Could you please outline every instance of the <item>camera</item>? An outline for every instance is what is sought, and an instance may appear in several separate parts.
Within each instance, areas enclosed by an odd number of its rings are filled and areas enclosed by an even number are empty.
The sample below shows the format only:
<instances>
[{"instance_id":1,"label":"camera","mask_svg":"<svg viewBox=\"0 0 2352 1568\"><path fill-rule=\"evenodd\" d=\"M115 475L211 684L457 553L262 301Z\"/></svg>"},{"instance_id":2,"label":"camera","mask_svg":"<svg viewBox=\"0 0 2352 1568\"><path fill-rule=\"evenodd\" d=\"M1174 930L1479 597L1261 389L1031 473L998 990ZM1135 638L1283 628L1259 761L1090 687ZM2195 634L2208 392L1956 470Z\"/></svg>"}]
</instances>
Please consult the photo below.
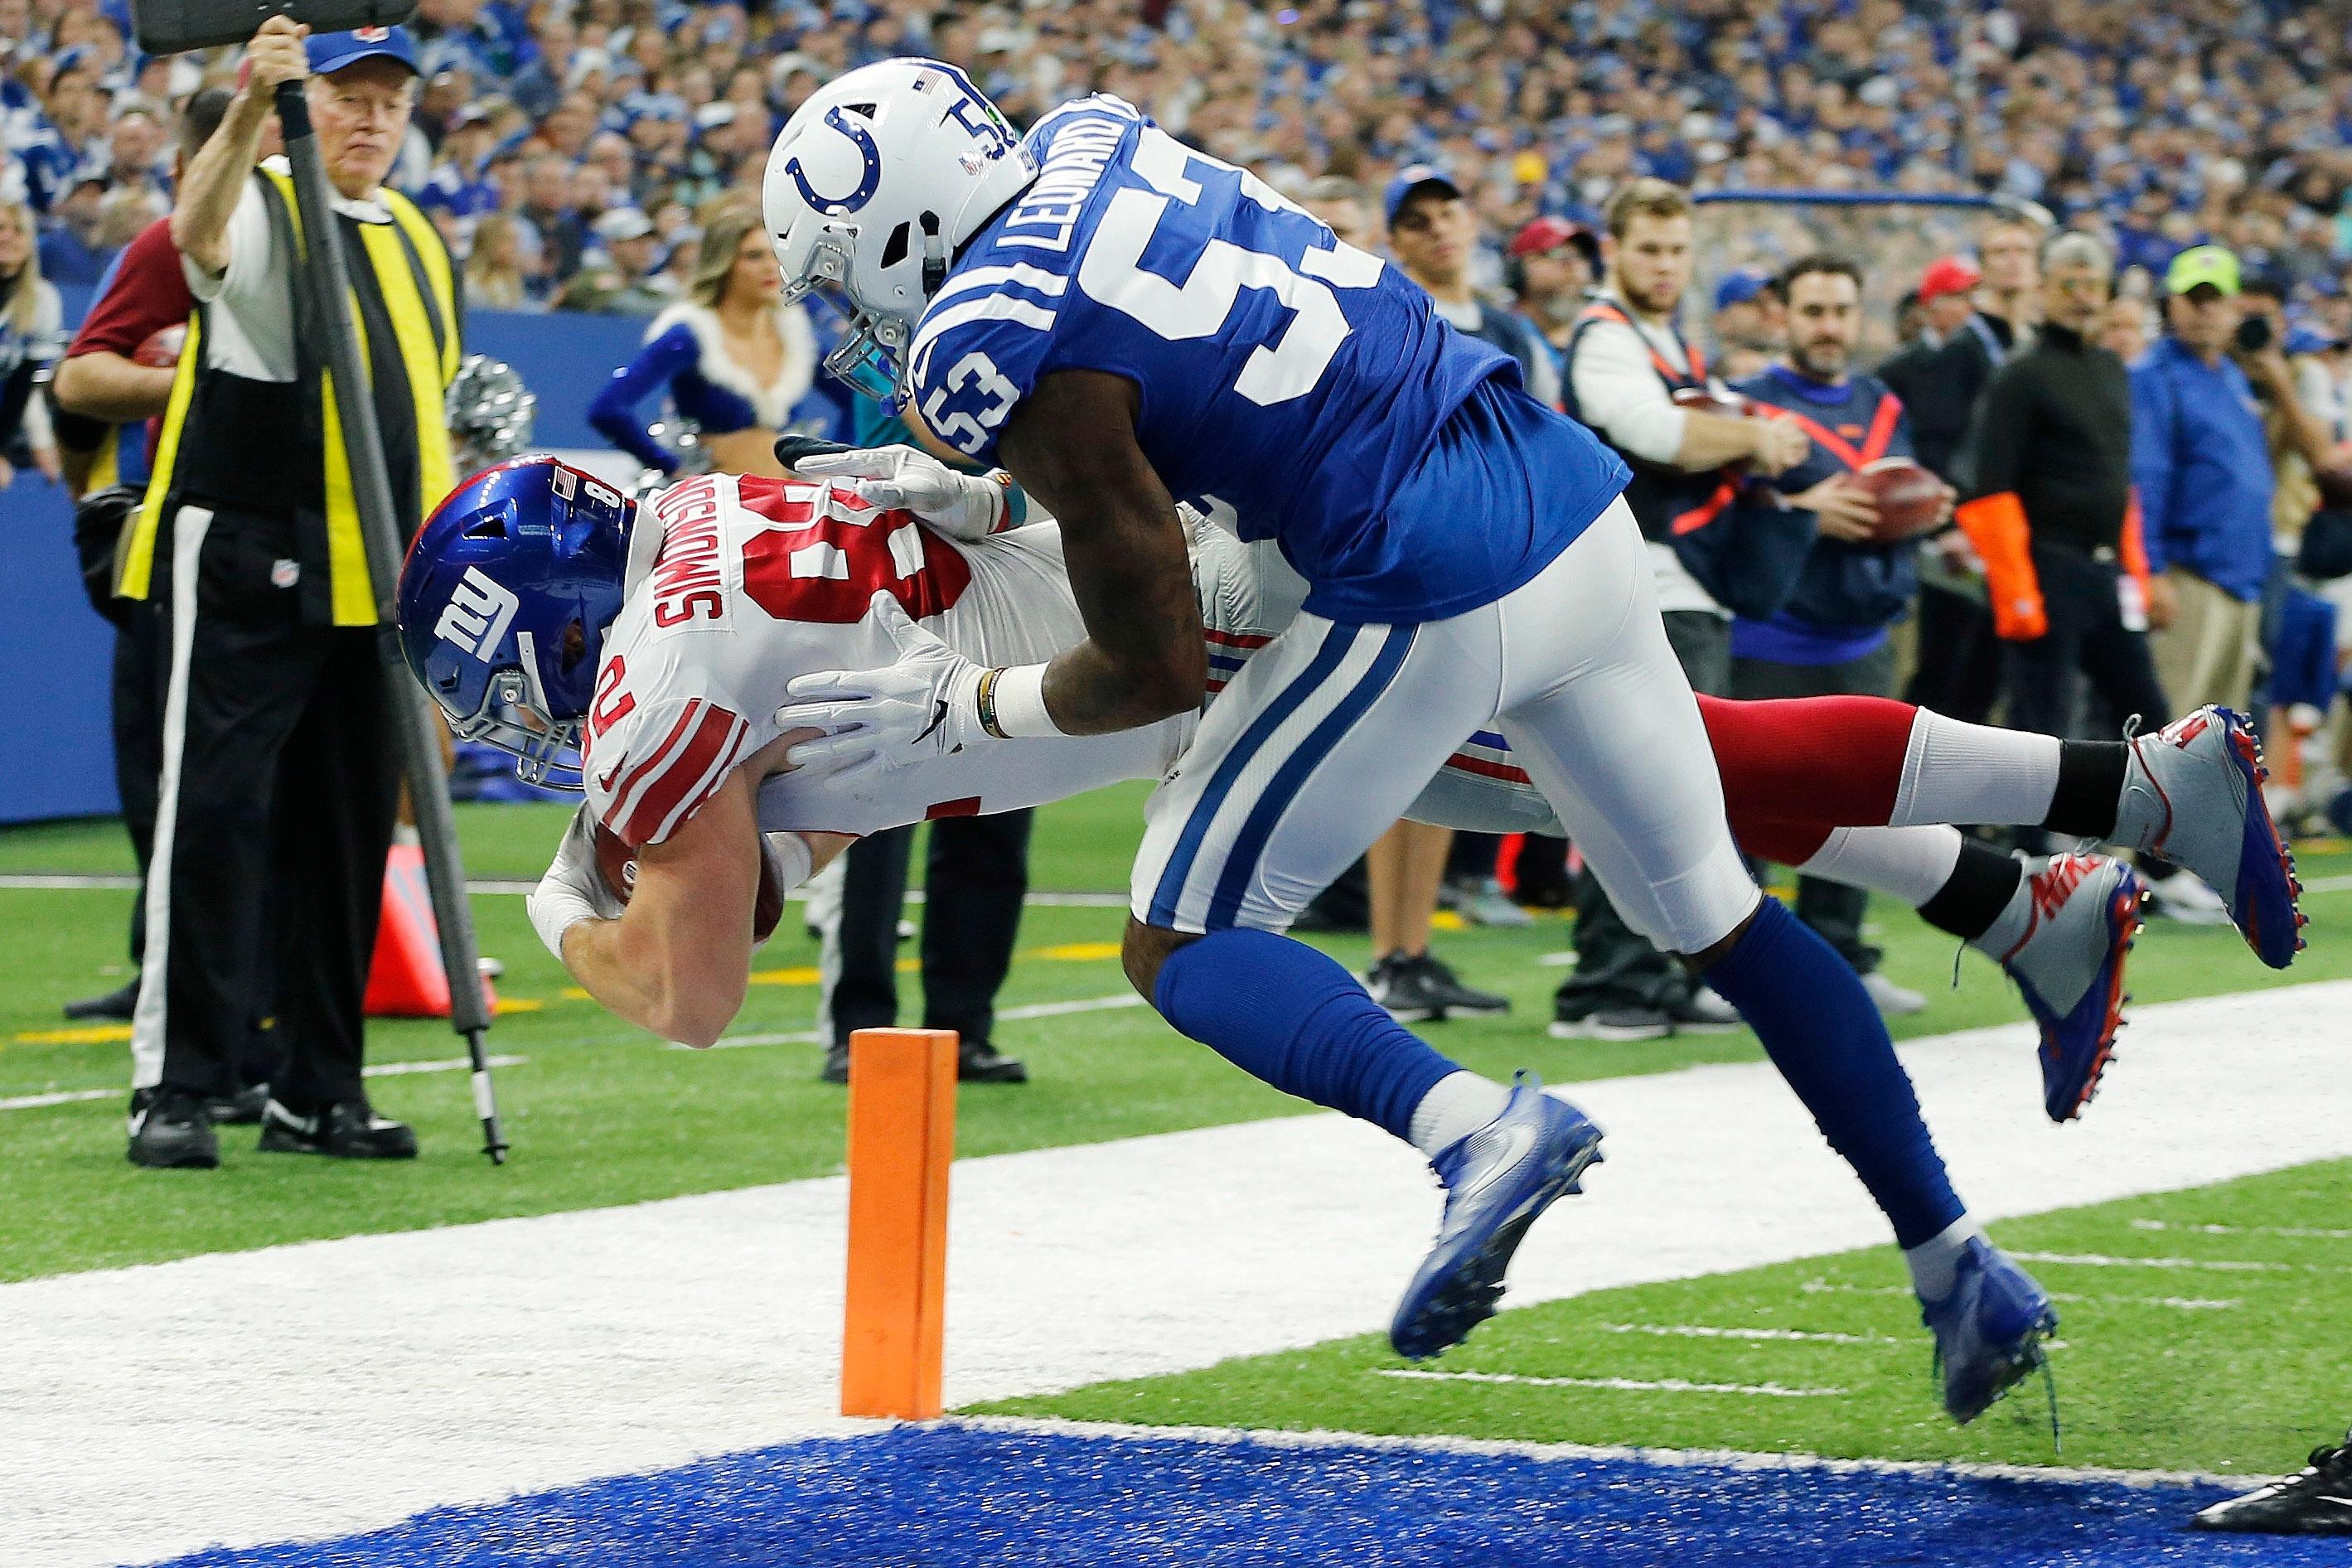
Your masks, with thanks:
<instances>
[{"instance_id":1,"label":"camera","mask_svg":"<svg viewBox=\"0 0 2352 1568\"><path fill-rule=\"evenodd\" d=\"M2270 349L2273 341L2273 325L2266 315L2250 313L2240 321L2235 331L2235 347L2240 353L2257 354Z\"/></svg>"}]
</instances>

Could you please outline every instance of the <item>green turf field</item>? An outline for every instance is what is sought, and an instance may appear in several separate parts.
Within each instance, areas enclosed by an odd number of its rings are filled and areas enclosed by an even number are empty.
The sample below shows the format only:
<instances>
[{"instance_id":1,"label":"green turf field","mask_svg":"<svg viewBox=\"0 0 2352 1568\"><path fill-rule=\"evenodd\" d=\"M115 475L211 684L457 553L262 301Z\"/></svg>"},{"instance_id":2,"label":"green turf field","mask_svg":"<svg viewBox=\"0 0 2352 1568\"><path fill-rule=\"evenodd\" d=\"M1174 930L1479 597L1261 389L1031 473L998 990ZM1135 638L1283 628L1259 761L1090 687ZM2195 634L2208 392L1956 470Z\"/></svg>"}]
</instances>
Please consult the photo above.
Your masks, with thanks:
<instances>
[{"instance_id":1,"label":"green turf field","mask_svg":"<svg viewBox=\"0 0 2352 1568\"><path fill-rule=\"evenodd\" d=\"M2263 1474L2296 1467L2311 1443L2343 1426L2352 1388L2352 1350L2342 1338L2343 1305L2352 1295L2352 1229L2344 1228L2352 1161L2325 1163L2190 1190L2012 1220L1992 1227L2060 1302L2060 1338L2052 1356L2064 1441L2054 1452L2043 1385L2032 1380L1966 1429L1943 1416L1931 1384L1929 1345L1896 1253L1885 1247L1728 1274L1604 1291L1507 1311L1424 1372L1399 1360L1377 1334L1219 1364L1198 1372L981 1406L981 1412L1157 1425L1363 1432L1818 1454L1835 1457L2046 1463ZM1601 1380L1711 1384L1714 1391L1593 1388ZM2047 1261L2033 1253L2100 1259L2159 1258L2163 1266ZM1491 1382L1496 1375L1583 1383Z\"/></svg>"},{"instance_id":2,"label":"green turf field","mask_svg":"<svg viewBox=\"0 0 2352 1568\"><path fill-rule=\"evenodd\" d=\"M530 931L520 897L481 893L474 899L482 948L507 964L492 1050L524 1059L496 1075L513 1156L498 1171L483 1161L462 1072L379 1078L371 1091L384 1110L417 1125L425 1152L413 1166L362 1166L257 1154L248 1130L226 1130L221 1173L146 1173L123 1161L120 1097L0 1111L0 1280L298 1240L604 1205L799 1178L839 1168L842 1090L816 1083L817 1046L773 1039L813 1026L815 947L792 919L760 956L760 979L726 1048L700 1054L670 1047L612 1019L574 990ZM1296 1113L1301 1108L1171 1032L1129 995L1115 956L1123 914L1118 907L1031 907L1004 1008L1099 999L1120 1006L1002 1023L997 1043L1031 1063L1032 1084L967 1088L960 1099L959 1152L985 1154ZM0 889L0 927L12 933L11 961L0 973L0 1100L121 1089L128 1076L125 1047L64 1024L61 1003L121 983L129 890ZM1539 1031L1561 969L1538 961L1568 946L1567 924L1549 918L1522 931L1457 931L1441 941L1467 979L1513 996L1513 1018L1445 1023L1435 1038L1470 1067L1500 1075L1527 1065L1554 1081L1620 1076L1758 1055L1745 1034L1625 1045L1549 1042ZM1948 992L1954 945L1901 907L1875 908L1890 974L1934 996L1925 1015L1897 1024L1897 1037L1970 1027L2023 1016L1994 966L1969 954L1958 992ZM1032 873L1037 890L1120 891L1139 819L1139 785L1071 801L1040 814ZM2228 931L2158 928L2141 941L2132 989L2144 1003L2279 983ZM535 879L562 827L561 807L461 807L469 874L482 880ZM117 825L94 822L0 830L0 875L126 873L131 862ZM371 1027L370 1062L455 1062L461 1043L439 1022L381 1022ZM2298 982L2352 973L2352 956L2323 940L2291 972ZM2315 891L2306 902L2320 931L2348 903L2343 891ZM2316 889L2352 857L2305 854L2305 871ZM1359 969L1368 956L1362 939L1333 939L1329 951Z\"/></svg>"}]
</instances>

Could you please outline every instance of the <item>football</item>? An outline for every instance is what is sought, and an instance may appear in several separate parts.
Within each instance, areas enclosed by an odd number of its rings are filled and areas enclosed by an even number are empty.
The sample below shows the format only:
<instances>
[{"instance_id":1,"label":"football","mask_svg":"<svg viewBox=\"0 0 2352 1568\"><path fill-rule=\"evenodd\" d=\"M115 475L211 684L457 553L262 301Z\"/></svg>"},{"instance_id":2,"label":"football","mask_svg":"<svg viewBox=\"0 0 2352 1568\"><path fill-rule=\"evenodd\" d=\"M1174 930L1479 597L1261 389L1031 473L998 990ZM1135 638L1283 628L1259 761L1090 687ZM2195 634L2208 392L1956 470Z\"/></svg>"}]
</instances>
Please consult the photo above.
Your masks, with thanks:
<instances>
[{"instance_id":1,"label":"football","mask_svg":"<svg viewBox=\"0 0 2352 1568\"><path fill-rule=\"evenodd\" d=\"M1885 457L1866 465L1857 472L1857 479L1871 491L1878 509L1878 521L1872 537L1878 543L1891 543L1911 539L1935 527L1942 516L1946 484L1932 472L1909 458Z\"/></svg>"},{"instance_id":2,"label":"football","mask_svg":"<svg viewBox=\"0 0 2352 1568\"><path fill-rule=\"evenodd\" d=\"M1675 405L1687 410L1725 417L1747 417L1754 412L1753 401L1741 395L1713 386L1688 386L1675 389L1671 395Z\"/></svg>"},{"instance_id":3,"label":"football","mask_svg":"<svg viewBox=\"0 0 2352 1568\"><path fill-rule=\"evenodd\" d=\"M176 324L157 330L142 342L132 356L134 363L143 366L167 369L176 366L184 348L186 332L185 324Z\"/></svg>"},{"instance_id":4,"label":"football","mask_svg":"<svg viewBox=\"0 0 2352 1568\"><path fill-rule=\"evenodd\" d=\"M636 874L635 850L600 823L593 830L597 869L614 904L625 907L632 895ZM772 859L762 850L759 889L753 916L752 935L755 945L766 942L780 922L784 905L784 893Z\"/></svg>"}]
</instances>

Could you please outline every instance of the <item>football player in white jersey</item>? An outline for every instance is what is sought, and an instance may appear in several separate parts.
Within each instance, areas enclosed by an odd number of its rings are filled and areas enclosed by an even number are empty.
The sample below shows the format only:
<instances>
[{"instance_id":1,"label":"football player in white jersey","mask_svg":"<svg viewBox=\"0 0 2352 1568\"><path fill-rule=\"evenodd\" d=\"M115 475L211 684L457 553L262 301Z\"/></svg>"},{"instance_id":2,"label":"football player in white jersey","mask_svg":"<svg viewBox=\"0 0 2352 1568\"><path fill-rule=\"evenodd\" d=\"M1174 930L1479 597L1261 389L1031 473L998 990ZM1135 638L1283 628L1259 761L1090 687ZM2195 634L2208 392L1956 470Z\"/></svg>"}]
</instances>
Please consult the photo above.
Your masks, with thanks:
<instances>
[{"instance_id":1,"label":"football player in white jersey","mask_svg":"<svg viewBox=\"0 0 2352 1568\"><path fill-rule=\"evenodd\" d=\"M704 476L634 505L551 458L517 459L461 486L421 532L402 578L402 623L412 666L462 733L508 746L535 778L574 765L588 800L530 906L542 939L599 1001L627 1020L692 1045L715 1041L742 1004L763 895L772 923L782 894L856 836L932 816L1035 805L1120 779L1160 776L1192 741L1196 714L1128 731L942 752L921 767L803 773L784 754L809 733L779 714L787 683L811 668L947 649L976 660L1045 659L1084 635L1051 522L1011 530L1005 489L898 448L812 462L854 477L802 481ZM2123 952L2137 926L2137 879L2098 856L2062 856L2028 873L1928 820L1938 810L2010 820L2043 820L2060 796L2082 791L2053 742L1956 724L1895 702L1832 699L1785 704L1709 703L1706 714L1743 840L1754 850L1907 899L2010 970L2042 1027L2045 1092L2053 1119L2075 1115L2097 1078L2120 1011ZM1236 667L1296 616L1301 588L1277 554L1192 516L1193 579L1213 666ZM1423 820L1490 830L1558 826L1507 752L1474 737L1442 769L1412 809ZM2111 758L2129 778L2180 780L2210 750L2149 738ZM2126 790L2107 808L2116 837L2146 847L2160 829Z\"/></svg>"}]
</instances>

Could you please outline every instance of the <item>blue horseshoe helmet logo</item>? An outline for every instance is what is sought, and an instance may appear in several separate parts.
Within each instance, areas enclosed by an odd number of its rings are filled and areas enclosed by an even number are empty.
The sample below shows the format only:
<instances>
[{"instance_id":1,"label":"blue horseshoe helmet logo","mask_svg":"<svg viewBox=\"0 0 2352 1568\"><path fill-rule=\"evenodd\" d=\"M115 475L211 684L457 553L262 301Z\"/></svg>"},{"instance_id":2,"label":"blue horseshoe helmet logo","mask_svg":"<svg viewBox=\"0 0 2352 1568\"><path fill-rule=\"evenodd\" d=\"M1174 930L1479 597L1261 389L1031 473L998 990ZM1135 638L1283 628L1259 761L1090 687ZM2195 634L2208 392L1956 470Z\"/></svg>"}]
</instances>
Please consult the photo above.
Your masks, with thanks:
<instances>
[{"instance_id":1,"label":"blue horseshoe helmet logo","mask_svg":"<svg viewBox=\"0 0 2352 1568\"><path fill-rule=\"evenodd\" d=\"M856 187L843 196L823 195L813 187L797 155L787 162L782 171L793 179L801 195L814 208L822 213L855 213L865 205L877 188L881 173L881 163L877 147L870 133L836 106L827 110L823 122L849 139L857 149L864 163Z\"/></svg>"}]
</instances>

